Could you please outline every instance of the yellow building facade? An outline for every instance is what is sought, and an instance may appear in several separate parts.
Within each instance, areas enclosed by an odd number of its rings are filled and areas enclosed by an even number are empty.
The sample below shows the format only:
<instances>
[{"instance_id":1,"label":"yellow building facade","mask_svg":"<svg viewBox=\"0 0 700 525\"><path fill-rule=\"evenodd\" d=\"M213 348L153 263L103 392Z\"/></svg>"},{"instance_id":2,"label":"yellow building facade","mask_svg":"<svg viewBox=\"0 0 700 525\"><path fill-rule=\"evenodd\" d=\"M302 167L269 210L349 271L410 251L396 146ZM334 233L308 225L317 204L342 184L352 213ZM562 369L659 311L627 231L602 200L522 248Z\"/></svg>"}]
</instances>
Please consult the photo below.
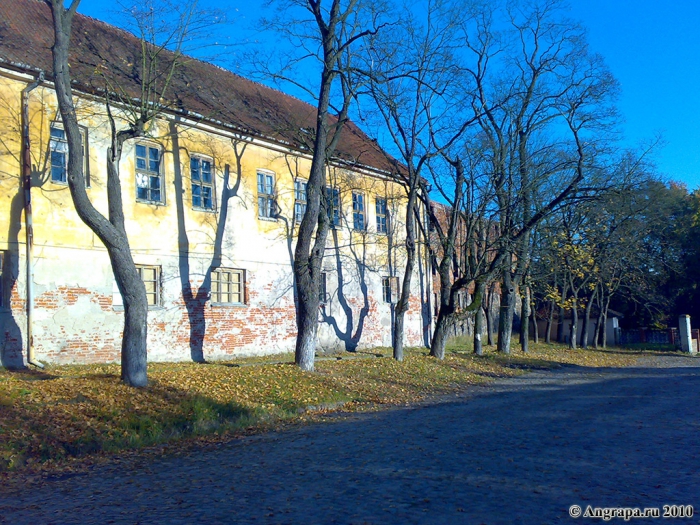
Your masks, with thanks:
<instances>
[{"instance_id":1,"label":"yellow building facade","mask_svg":"<svg viewBox=\"0 0 700 525\"><path fill-rule=\"evenodd\" d=\"M197 98L186 90L180 91L178 110L164 110L149 128L148 137L126 142L120 165L123 204L131 249L149 296L149 360L225 359L229 357L292 351L296 336L292 259L296 228L305 208L305 184L310 165L308 150L293 141L289 129L275 133L264 130L273 118L268 115L255 127L256 111L240 114L245 126L220 112L196 113L181 108ZM46 35L48 6L34 0L23 0L24 12L0 2L5 34L14 31L21 40L23 24L31 24L39 35L28 55L19 57L6 38L0 43L0 183L3 197L0 215L0 250L2 254L2 291L0 309L1 365L21 366L27 359L27 334L31 332L36 359L54 363L110 362L119 360L123 311L105 247L76 214L66 182L67 149L47 62L50 57L50 41ZM318 346L327 351L390 345L393 307L405 260L404 243L405 191L375 143L353 126L329 169L327 193L334 225L325 251ZM75 92L84 141L87 193L97 209L107 215L106 157L111 135L104 100L85 84ZM248 106L258 98L266 108L277 104L283 121L295 123L302 111L311 115L314 109L302 102L198 61L196 67L211 70L212 85L228 87L229 98L245 92ZM422 258L413 280L415 292L406 321L406 344L423 344L430 328L429 285ZM77 33L114 31L128 48L130 36L98 21L77 17ZM32 238L28 237L26 180L31 179ZM23 160L23 135L29 139L29 166ZM113 106L118 127L127 107ZM87 51L73 61L90 64ZM47 79L35 83L45 70Z\"/></svg>"}]
</instances>

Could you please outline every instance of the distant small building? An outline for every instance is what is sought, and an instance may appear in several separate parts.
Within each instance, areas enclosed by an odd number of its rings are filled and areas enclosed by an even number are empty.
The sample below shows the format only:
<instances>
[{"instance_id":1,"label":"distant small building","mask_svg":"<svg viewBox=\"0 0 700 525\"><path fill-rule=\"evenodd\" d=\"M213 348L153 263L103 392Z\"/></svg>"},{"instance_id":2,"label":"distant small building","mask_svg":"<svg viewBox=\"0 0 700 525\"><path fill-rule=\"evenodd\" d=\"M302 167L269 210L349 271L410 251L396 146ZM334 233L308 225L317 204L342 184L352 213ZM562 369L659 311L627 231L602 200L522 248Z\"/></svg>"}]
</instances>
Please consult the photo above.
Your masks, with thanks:
<instances>
[{"instance_id":1,"label":"distant small building","mask_svg":"<svg viewBox=\"0 0 700 525\"><path fill-rule=\"evenodd\" d=\"M623 317L621 313L609 309L606 323L606 346L612 346L619 343L619 320ZM598 312L594 308L589 323L588 331L589 339L589 345L592 347L598 321ZM568 311L563 321L563 333L564 341L569 343L571 335L572 320L570 311ZM540 337L544 337L546 333L547 320L542 319L537 320ZM557 341L558 325L556 317L551 327L550 336L552 341ZM579 316L577 327L577 341L580 341L583 328L583 318ZM602 338L602 328L600 332Z\"/></svg>"}]
</instances>

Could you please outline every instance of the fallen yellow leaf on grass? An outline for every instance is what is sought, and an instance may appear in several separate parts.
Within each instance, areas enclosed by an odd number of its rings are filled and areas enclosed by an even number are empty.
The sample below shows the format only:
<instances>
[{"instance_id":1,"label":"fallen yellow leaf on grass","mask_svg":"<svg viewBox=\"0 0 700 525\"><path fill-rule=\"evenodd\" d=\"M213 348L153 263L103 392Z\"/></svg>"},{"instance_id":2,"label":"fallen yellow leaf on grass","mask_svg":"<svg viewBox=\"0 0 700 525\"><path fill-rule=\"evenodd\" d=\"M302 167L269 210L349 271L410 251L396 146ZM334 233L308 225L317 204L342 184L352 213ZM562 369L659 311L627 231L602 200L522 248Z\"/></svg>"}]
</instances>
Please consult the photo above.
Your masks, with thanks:
<instances>
[{"instance_id":1,"label":"fallen yellow leaf on grass","mask_svg":"<svg viewBox=\"0 0 700 525\"><path fill-rule=\"evenodd\" d=\"M444 361L428 357L424 349L407 349L405 361L398 362L390 358L390 349L374 349L367 353L354 354L356 358L318 362L315 373L304 372L290 364L262 364L258 366L230 366L237 363L161 363L149 365L149 388L134 389L121 384L119 365L51 366L42 372L30 370L11 372L0 368L0 471L45 468L55 468L75 458L206 436L225 436L231 432L291 419L308 420L308 415L299 415L306 407L313 406L319 409L345 402L344 410L371 410L382 404L403 405L423 400L428 396L453 393L476 383L519 374L529 368L545 368L567 363L589 366L623 366L632 362L640 354L620 351L573 351L557 346L534 345L529 355L515 352L510 357L489 352L483 357L474 356L467 348L456 345L449 348ZM290 361L289 356L277 356L276 361Z\"/></svg>"}]
</instances>

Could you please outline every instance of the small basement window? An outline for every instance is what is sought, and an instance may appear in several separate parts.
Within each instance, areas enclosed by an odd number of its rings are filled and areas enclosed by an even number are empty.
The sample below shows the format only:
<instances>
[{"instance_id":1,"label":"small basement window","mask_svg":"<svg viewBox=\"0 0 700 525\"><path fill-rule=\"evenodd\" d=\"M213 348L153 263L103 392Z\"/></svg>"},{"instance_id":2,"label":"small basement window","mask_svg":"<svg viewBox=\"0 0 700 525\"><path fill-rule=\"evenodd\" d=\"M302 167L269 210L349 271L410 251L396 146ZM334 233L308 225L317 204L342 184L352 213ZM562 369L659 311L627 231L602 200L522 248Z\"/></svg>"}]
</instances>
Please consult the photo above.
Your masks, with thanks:
<instances>
[{"instance_id":1,"label":"small basement window","mask_svg":"<svg viewBox=\"0 0 700 525\"><path fill-rule=\"evenodd\" d=\"M146 289L147 303L149 307L157 306L161 306L161 271L159 266L136 265L136 268L144 284Z\"/></svg>"}]
</instances>

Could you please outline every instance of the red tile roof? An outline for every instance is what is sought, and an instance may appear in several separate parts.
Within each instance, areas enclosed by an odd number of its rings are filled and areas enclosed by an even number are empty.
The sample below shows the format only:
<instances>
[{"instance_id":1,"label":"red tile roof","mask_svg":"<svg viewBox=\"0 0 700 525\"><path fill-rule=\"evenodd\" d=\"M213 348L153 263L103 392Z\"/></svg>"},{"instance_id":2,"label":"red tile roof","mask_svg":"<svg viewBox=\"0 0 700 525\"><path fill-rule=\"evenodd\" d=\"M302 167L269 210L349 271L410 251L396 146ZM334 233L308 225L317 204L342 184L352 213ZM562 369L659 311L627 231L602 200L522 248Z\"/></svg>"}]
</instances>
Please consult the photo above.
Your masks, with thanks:
<instances>
[{"instance_id":1,"label":"red tile roof","mask_svg":"<svg viewBox=\"0 0 700 525\"><path fill-rule=\"evenodd\" d=\"M315 129L315 108L307 103L208 63L195 59L182 62L177 72L167 96L180 111L199 116L221 127L234 129L257 137L270 139L304 151L301 129ZM104 76L136 99L141 93L138 68L140 43L134 35L92 18L78 14L74 19L70 63L72 76L78 90L99 94L105 87ZM20 69L44 71L48 79L52 79L52 56L53 32L50 9L42 0L0 0L0 64ZM336 158L387 172L395 171L394 163L375 142L351 122L344 128L336 152Z\"/></svg>"}]
</instances>

